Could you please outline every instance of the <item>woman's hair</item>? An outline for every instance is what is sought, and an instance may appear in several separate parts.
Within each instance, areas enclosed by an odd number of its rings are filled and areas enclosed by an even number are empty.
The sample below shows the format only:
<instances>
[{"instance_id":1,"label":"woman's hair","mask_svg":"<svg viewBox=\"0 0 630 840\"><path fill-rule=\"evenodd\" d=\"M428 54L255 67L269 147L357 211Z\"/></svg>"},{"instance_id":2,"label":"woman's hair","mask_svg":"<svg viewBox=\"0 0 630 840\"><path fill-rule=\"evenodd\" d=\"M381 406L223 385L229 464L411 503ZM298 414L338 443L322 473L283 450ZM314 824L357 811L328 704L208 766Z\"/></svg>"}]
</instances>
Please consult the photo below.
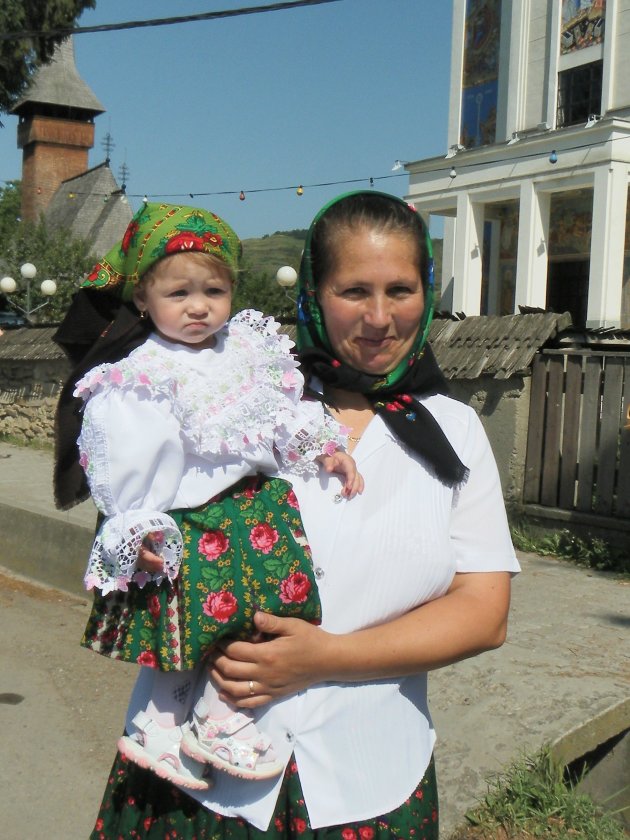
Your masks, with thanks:
<instances>
[{"instance_id":1,"label":"woman's hair","mask_svg":"<svg viewBox=\"0 0 630 840\"><path fill-rule=\"evenodd\" d=\"M142 276L138 282L137 287L145 287L153 281L163 265L164 261L176 256L184 256L191 260L200 264L227 271L232 282L236 283L236 273L231 266L226 263L223 259L216 255L201 251L179 251L161 258L152 264Z\"/></svg>"},{"instance_id":2,"label":"woman's hair","mask_svg":"<svg viewBox=\"0 0 630 840\"><path fill-rule=\"evenodd\" d=\"M314 283L318 285L334 269L341 237L346 232L353 232L362 228L409 237L417 246L418 266L423 283L428 282L430 253L427 244L427 233L425 225L418 212L401 200L379 194L361 193L347 196L334 203L320 218L314 226L311 241L311 260Z\"/></svg>"}]
</instances>

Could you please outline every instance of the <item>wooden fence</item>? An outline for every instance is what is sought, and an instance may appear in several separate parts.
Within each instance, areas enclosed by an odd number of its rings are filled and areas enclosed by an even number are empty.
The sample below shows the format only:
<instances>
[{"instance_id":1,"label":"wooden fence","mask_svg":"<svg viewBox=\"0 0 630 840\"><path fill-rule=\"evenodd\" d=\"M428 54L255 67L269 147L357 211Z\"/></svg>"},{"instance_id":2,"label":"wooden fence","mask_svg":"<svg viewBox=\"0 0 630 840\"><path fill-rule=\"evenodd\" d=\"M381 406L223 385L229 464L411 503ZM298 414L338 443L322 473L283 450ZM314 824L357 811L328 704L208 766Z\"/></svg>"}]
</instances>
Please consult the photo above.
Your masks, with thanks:
<instances>
[{"instance_id":1,"label":"wooden fence","mask_svg":"<svg viewBox=\"0 0 630 840\"><path fill-rule=\"evenodd\" d=\"M572 351L551 350L542 352L535 357L533 368L523 502L622 519L630 515L630 429L625 428L630 422L628 411L630 402L630 353L581 350Z\"/></svg>"}]
</instances>

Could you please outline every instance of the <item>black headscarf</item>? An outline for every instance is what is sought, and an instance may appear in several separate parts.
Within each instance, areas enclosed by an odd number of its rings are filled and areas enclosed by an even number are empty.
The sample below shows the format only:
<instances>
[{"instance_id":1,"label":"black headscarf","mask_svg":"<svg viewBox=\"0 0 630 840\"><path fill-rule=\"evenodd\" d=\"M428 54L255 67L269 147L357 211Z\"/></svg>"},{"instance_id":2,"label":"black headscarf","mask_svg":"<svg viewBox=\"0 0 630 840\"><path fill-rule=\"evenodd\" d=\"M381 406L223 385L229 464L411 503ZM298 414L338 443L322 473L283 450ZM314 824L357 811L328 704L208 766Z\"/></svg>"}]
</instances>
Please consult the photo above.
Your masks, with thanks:
<instances>
[{"instance_id":1,"label":"black headscarf","mask_svg":"<svg viewBox=\"0 0 630 840\"><path fill-rule=\"evenodd\" d=\"M432 414L416 397L448 392L448 386L426 341L433 313L434 280L432 246L425 224L415 209L397 197L370 190L347 193L338 197L325 206L314 219L307 236L299 273L298 302L298 347L300 362L305 373L308 392L315 396L310 384L314 376L325 386L363 394L397 437L433 468L440 479L452 487L465 480L468 472ZM331 211L341 224L382 224L387 231L398 232L412 231L419 237L420 253L424 255L422 270L425 306L414 343L408 354L391 372L381 375L371 375L355 369L336 357L329 340L317 295L318 224Z\"/></svg>"}]
</instances>

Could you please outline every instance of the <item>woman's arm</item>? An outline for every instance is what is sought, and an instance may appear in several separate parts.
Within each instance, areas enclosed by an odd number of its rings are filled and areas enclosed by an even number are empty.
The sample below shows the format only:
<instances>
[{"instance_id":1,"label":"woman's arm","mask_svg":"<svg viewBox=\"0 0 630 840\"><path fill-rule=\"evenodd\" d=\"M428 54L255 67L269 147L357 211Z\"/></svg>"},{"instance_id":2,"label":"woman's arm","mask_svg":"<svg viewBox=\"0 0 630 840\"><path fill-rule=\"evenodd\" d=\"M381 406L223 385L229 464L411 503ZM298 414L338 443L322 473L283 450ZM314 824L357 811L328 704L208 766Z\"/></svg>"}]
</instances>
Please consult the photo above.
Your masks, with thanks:
<instances>
[{"instance_id":1,"label":"woman's arm","mask_svg":"<svg viewBox=\"0 0 630 840\"><path fill-rule=\"evenodd\" d=\"M215 656L210 671L225 698L244 708L253 708L321 682L361 682L374 679L403 676L435 669L501 646L505 640L510 599L510 574L506 572L457 573L446 594L382 625L345 634L330 634L300 619L280 618L262 613L257 613L256 622L259 632L275 637L262 643L232 642ZM250 693L249 680L254 683L254 696Z\"/></svg>"}]
</instances>

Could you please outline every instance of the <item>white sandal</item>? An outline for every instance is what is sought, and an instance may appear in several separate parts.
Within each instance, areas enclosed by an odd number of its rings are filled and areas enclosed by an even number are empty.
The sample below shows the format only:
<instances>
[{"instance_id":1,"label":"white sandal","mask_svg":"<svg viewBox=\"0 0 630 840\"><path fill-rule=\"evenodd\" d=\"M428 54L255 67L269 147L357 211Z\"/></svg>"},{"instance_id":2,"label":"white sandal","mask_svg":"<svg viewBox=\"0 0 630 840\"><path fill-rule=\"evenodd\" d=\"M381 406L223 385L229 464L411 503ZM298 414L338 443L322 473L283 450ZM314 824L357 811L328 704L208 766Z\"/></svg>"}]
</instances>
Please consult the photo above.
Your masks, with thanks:
<instances>
[{"instance_id":1,"label":"white sandal","mask_svg":"<svg viewBox=\"0 0 630 840\"><path fill-rule=\"evenodd\" d=\"M274 759L264 759L271 746L271 739L266 734L259 732L255 727L255 734L248 738L231 737L253 723L252 717L244 713L237 712L223 719L210 718L206 702L201 698L195 706L192 723L182 726L182 751L197 761L206 762L232 775L251 780L265 780L279 775L284 769L284 764Z\"/></svg>"},{"instance_id":2,"label":"white sandal","mask_svg":"<svg viewBox=\"0 0 630 840\"><path fill-rule=\"evenodd\" d=\"M122 736L118 742L118 750L126 758L139 766L152 771L158 776L179 786L195 790L206 790L214 786L210 778L204 778L204 766L193 761L180 750L182 737L182 727L178 726L169 728L160 726L145 712L139 712L132 721L138 731L131 736Z\"/></svg>"}]
</instances>

